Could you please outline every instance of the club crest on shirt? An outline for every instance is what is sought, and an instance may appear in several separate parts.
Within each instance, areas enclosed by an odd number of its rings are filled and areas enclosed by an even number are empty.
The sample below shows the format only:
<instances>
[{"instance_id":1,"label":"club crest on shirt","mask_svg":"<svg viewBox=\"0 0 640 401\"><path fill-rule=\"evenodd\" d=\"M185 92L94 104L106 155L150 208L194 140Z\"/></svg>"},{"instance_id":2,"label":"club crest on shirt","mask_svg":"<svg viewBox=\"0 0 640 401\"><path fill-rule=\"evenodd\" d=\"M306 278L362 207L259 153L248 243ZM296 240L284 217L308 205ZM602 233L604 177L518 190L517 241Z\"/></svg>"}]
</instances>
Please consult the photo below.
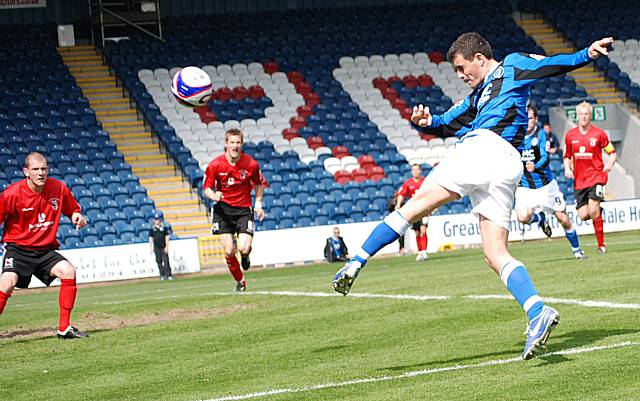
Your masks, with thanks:
<instances>
[{"instance_id":1,"label":"club crest on shirt","mask_svg":"<svg viewBox=\"0 0 640 401\"><path fill-rule=\"evenodd\" d=\"M591 147L595 147L596 145L596 143L597 139L595 138L590 138L589 141L589 143Z\"/></svg>"},{"instance_id":2,"label":"club crest on shirt","mask_svg":"<svg viewBox=\"0 0 640 401\"><path fill-rule=\"evenodd\" d=\"M242 180L246 179L246 178L248 174L249 173L245 170L239 170L240 175Z\"/></svg>"},{"instance_id":3,"label":"club crest on shirt","mask_svg":"<svg viewBox=\"0 0 640 401\"><path fill-rule=\"evenodd\" d=\"M503 66L498 66L494 72L493 75L494 79L499 79L503 77L504 75L504 70Z\"/></svg>"},{"instance_id":4,"label":"club crest on shirt","mask_svg":"<svg viewBox=\"0 0 640 401\"><path fill-rule=\"evenodd\" d=\"M532 138L531 143L532 146L537 146L538 144L538 139L539 138L536 137Z\"/></svg>"},{"instance_id":5,"label":"club crest on shirt","mask_svg":"<svg viewBox=\"0 0 640 401\"><path fill-rule=\"evenodd\" d=\"M49 201L51 205L53 210L58 210L60 201L59 200L58 198L51 198Z\"/></svg>"}]
</instances>

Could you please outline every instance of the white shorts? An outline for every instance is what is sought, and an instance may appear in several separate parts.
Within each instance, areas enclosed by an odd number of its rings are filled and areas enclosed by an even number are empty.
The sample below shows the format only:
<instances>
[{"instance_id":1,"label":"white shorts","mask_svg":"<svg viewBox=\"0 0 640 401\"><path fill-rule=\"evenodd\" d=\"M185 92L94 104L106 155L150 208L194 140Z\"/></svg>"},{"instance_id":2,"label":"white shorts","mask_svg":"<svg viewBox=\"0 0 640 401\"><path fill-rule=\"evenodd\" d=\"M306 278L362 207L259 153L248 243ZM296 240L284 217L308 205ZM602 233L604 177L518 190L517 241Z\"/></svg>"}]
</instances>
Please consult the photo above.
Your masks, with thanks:
<instances>
[{"instance_id":1,"label":"white shorts","mask_svg":"<svg viewBox=\"0 0 640 401\"><path fill-rule=\"evenodd\" d=\"M472 212L477 216L481 215L508 230L516 189L519 183L523 172L523 168L519 152L507 141L492 131L484 129L480 129L467 133L453 150L447 154L433 170L429 176L441 186L462 196L469 195L473 207Z\"/></svg>"},{"instance_id":2,"label":"white shorts","mask_svg":"<svg viewBox=\"0 0 640 401\"><path fill-rule=\"evenodd\" d=\"M518 187L516 194L516 209L527 209L531 208L535 212L543 211L547 213L561 212L566 210L566 205L564 197L558 186L557 181L554 179L546 185L537 189Z\"/></svg>"}]
</instances>

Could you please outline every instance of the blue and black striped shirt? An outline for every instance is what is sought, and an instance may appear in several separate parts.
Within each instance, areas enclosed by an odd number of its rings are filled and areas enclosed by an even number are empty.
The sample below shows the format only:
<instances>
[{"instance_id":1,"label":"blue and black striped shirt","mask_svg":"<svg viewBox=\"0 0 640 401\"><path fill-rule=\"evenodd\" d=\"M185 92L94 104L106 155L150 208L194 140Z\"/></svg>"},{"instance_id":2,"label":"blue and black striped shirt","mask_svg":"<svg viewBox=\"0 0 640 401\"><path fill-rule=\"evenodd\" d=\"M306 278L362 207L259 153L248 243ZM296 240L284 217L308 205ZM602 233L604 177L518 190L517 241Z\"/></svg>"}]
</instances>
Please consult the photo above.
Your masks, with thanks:
<instances>
[{"instance_id":1,"label":"blue and black striped shirt","mask_svg":"<svg viewBox=\"0 0 640 401\"><path fill-rule=\"evenodd\" d=\"M550 160L549 149L549 143L547 140L547 135L545 131L536 127L534 132L524 137L523 147L521 151L521 157L523 164L523 174L521 180L520 186L527 188L536 189L540 188L550 183L554 178L549 164ZM526 170L526 162L532 162L535 164L533 173Z\"/></svg>"}]
</instances>

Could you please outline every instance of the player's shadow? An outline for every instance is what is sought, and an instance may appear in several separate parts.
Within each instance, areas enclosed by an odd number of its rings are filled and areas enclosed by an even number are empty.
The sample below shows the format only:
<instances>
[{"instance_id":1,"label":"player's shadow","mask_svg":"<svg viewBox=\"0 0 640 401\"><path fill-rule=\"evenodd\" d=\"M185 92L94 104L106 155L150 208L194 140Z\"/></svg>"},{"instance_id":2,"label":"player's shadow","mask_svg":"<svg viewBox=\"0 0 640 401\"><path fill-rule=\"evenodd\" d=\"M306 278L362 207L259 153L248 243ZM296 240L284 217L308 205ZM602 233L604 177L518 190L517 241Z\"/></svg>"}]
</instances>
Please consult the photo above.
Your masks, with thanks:
<instances>
[{"instance_id":1,"label":"player's shadow","mask_svg":"<svg viewBox=\"0 0 640 401\"><path fill-rule=\"evenodd\" d=\"M640 329L596 329L592 330L583 330L564 333L557 335L552 335L547 345L547 352L551 353L572 348L578 348L588 346L606 338L613 336L619 336L639 333ZM434 360L423 363L391 366L379 369L379 371L397 371L420 370L445 366L456 364L470 364L483 362L488 358L496 358L506 359L515 357L521 355L524 343L520 342L510 349L504 349L499 351L449 359ZM569 361L572 360L565 355L553 354L545 356L543 355L538 359L544 362L538 366L541 366Z\"/></svg>"}]
</instances>

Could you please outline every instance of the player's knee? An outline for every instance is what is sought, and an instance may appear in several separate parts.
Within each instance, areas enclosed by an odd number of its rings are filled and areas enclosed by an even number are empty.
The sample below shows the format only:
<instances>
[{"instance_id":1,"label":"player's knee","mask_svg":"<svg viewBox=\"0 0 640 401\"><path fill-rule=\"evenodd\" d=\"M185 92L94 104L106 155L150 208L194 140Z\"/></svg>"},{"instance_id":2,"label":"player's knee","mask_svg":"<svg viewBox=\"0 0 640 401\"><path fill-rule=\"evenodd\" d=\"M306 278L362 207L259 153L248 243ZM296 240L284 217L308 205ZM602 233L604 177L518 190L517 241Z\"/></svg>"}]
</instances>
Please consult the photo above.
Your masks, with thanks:
<instances>
[{"instance_id":1,"label":"player's knee","mask_svg":"<svg viewBox=\"0 0 640 401\"><path fill-rule=\"evenodd\" d=\"M62 261L55 265L51 271L52 275L60 279L75 279L76 275L76 270L74 266L70 262L66 261Z\"/></svg>"},{"instance_id":2,"label":"player's knee","mask_svg":"<svg viewBox=\"0 0 640 401\"><path fill-rule=\"evenodd\" d=\"M15 273L3 273L0 277L0 291L8 294L12 293L15 288L17 284L18 278Z\"/></svg>"},{"instance_id":3,"label":"player's knee","mask_svg":"<svg viewBox=\"0 0 640 401\"><path fill-rule=\"evenodd\" d=\"M239 248L239 252L243 255L248 255L251 251L251 245L244 245Z\"/></svg>"},{"instance_id":4,"label":"player's knee","mask_svg":"<svg viewBox=\"0 0 640 401\"><path fill-rule=\"evenodd\" d=\"M590 214L588 210L583 209L579 209L578 212L578 214L581 220L585 221L590 219Z\"/></svg>"}]
</instances>

